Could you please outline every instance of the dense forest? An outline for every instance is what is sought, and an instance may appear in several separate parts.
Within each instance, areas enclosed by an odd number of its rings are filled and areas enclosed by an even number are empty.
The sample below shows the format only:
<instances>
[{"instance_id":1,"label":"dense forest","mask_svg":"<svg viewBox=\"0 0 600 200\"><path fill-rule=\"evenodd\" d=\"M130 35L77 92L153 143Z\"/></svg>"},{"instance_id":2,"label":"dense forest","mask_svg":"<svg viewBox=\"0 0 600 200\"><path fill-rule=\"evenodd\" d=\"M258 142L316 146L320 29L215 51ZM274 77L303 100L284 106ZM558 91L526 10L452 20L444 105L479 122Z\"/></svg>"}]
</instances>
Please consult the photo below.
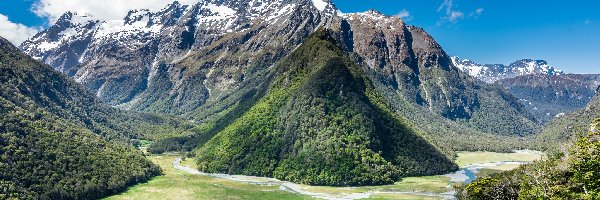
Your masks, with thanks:
<instances>
[{"instance_id":1,"label":"dense forest","mask_svg":"<svg viewBox=\"0 0 600 200\"><path fill-rule=\"evenodd\" d=\"M577 137L578 139L564 146L567 151L551 154L547 160L535 162L531 164L521 166L517 169L481 178L463 187L459 188L457 195L458 199L597 199L600 195L600 156L600 133L597 126L600 125L600 119L596 119L590 128L588 133Z\"/></svg>"},{"instance_id":2,"label":"dense forest","mask_svg":"<svg viewBox=\"0 0 600 200\"><path fill-rule=\"evenodd\" d=\"M423 134L404 119L392 113L381 96L374 91L372 86L352 61L335 43L328 31L320 30L308 39L305 43L276 66L277 79L273 83L267 94L238 119L210 140L196 152L198 165L201 171L268 176L300 183L319 185L358 185L389 184L404 176L446 173L456 169L455 165L437 148L422 137Z\"/></svg>"},{"instance_id":3,"label":"dense forest","mask_svg":"<svg viewBox=\"0 0 600 200\"><path fill-rule=\"evenodd\" d=\"M0 38L0 194L0 198L39 199L91 199L98 198L124 190L127 186L144 181L160 173L160 169L142 156L141 152L134 149L130 144L139 139L155 139L161 136L177 134L191 127L185 122L173 117L168 118L138 113L122 111L103 105L95 97L76 83L48 66L40 63L22 53L8 41Z\"/></svg>"}]
</instances>

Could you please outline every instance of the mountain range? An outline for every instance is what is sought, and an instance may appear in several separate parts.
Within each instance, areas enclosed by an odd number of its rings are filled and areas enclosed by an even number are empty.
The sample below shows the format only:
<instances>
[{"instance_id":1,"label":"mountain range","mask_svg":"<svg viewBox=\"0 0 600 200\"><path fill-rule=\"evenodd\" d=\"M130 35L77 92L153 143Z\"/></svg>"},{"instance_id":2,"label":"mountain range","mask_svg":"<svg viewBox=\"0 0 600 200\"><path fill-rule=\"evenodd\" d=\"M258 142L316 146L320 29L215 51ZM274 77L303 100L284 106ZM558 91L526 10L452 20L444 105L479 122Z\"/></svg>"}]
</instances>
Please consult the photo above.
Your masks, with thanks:
<instances>
[{"instance_id":1,"label":"mountain range","mask_svg":"<svg viewBox=\"0 0 600 200\"><path fill-rule=\"evenodd\" d=\"M596 74L568 74L548 65L546 61L526 59L519 60L509 65L497 64L479 64L473 61L466 59L461 60L459 57L452 57L455 66L484 82L493 83L497 84L505 88L514 96L542 123L546 123L560 116L585 107L596 93L596 89L600 86L600 75Z\"/></svg>"},{"instance_id":2,"label":"mountain range","mask_svg":"<svg viewBox=\"0 0 600 200\"><path fill-rule=\"evenodd\" d=\"M509 65L499 64L480 64L468 59L461 59L455 55L452 59L453 64L460 69L466 72L470 75L478 79L488 83L493 83L499 80L513 78L519 76L534 74L541 74L551 76L564 74L564 72L553 67L543 60L522 59L514 62Z\"/></svg>"},{"instance_id":3,"label":"mountain range","mask_svg":"<svg viewBox=\"0 0 600 200\"><path fill-rule=\"evenodd\" d=\"M262 82L274 64L295 49L319 27L335 30L334 34L342 49L350 54L372 80L376 88L387 98L395 112L411 117L411 120L437 118L435 125L427 132L437 132L449 124L456 127L447 132L473 132L480 135L526 135L534 133L538 125L534 118L507 92L499 88L492 89L463 73L452 65L451 59L423 29L407 25L400 18L385 16L373 10L362 13L341 13L328 1L318 4L308 0L258 2L241 0L227 2L207 1L194 5L183 5L176 2L157 12L141 10L132 11L122 20L108 22L95 20L83 14L66 13L56 24L19 46L23 51L70 76L93 92L103 101L118 107L148 112L176 114L207 124L214 124L214 128L208 127L212 135L243 113L248 99L258 99ZM231 118L224 121L223 117Z\"/></svg>"},{"instance_id":4,"label":"mountain range","mask_svg":"<svg viewBox=\"0 0 600 200\"><path fill-rule=\"evenodd\" d=\"M185 151L194 157L200 169L206 172L267 176L312 185L375 185L392 183L406 176L443 174L457 169L452 161L456 151L510 151L515 149L536 147L532 142L544 122L551 120L550 116L583 106L592 94L587 89L597 87L594 76L567 75L547 65L545 61L522 60L509 65L483 65L449 56L425 29L406 24L401 18L382 14L374 10L358 13L342 13L328 0L205 0L191 6L173 2L160 11L131 10L123 20L104 21L84 13L67 12L51 26L20 45L19 49L32 58L19 53L12 46L6 55L20 54L16 62L25 59L27 63L6 65L7 71L19 66L29 71L7 73L2 95L12 107L1 110L25 110L33 116L43 113L64 120L101 144L114 145L127 152L120 155L144 160L139 153L124 144L142 140L152 140L149 152ZM101 187L96 195L101 196L122 190L127 185L143 181L159 173L152 165L130 164L137 170L131 173L139 176L124 182L119 180L108 190ZM80 198L91 197L93 190L84 190L79 197L60 196L71 188L48 194L32 193L32 197ZM7 180L19 191L45 191L26 183L20 176ZM571 103L560 108L550 105L566 99ZM534 91L554 96L523 97ZM53 183L68 180L58 171ZM117 156L119 164L113 170L129 162ZM44 125L39 130L53 132L55 128ZM12 94L31 103L23 106ZM77 171L80 179L90 178L85 173ZM40 79L27 74L46 75ZM6 118L22 120L14 114ZM87 148L77 143L76 148Z\"/></svg>"}]
</instances>

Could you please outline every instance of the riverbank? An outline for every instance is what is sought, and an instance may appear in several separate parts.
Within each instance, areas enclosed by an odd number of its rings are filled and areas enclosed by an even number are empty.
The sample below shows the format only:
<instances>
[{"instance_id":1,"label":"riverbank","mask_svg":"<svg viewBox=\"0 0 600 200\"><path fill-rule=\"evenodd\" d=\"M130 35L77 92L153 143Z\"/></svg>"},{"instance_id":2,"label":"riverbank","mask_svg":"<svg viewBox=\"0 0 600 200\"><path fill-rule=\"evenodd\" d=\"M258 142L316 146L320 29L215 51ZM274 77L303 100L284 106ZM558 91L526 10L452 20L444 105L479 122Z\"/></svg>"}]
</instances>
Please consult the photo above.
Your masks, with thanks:
<instances>
[{"instance_id":1,"label":"riverbank","mask_svg":"<svg viewBox=\"0 0 600 200\"><path fill-rule=\"evenodd\" d=\"M180 154L152 155L150 159L161 166L166 174L153 179L147 183L140 184L132 187L124 193L110 197L109 199L370 199L453 199L453 186L471 180L483 171L489 172L509 170L516 167L520 164L529 162L542 158L541 152L527 151L517 151L513 153L474 152L459 152L456 162L464 172L464 176L454 175L460 172L445 175L421 177L409 177L391 185L378 186L348 187L309 186L282 181L271 178L221 174L208 174L197 171L192 159L182 160Z\"/></svg>"}]
</instances>

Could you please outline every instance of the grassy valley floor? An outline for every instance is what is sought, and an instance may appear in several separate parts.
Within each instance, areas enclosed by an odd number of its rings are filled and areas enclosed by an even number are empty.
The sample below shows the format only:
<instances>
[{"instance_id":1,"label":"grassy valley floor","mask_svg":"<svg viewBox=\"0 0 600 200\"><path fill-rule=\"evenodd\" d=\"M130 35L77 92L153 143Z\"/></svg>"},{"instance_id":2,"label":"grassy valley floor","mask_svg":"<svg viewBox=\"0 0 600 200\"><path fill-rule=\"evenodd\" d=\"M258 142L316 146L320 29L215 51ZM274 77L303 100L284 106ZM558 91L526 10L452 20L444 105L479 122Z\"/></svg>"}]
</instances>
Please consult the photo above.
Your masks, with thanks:
<instances>
[{"instance_id":1,"label":"grassy valley floor","mask_svg":"<svg viewBox=\"0 0 600 200\"><path fill-rule=\"evenodd\" d=\"M408 177L392 185L356 187L342 187L310 186L278 181L274 182L270 179L253 177L237 176L228 176L219 178L211 176L194 174L175 168L173 164L176 159L183 155L177 154L152 155L150 159L164 170L164 175L155 178L145 183L139 184L130 188L124 193L106 198L110 199L314 199L318 198L339 199L354 199L358 198L379 199L446 199L452 196L452 186L461 182L456 182L455 177L447 175L420 177ZM484 174L513 169L518 166L518 162L529 162L540 159L543 155L539 152L527 151L517 151L513 153L473 152L459 152L456 162L462 170L478 166L474 172ZM187 159L180 162L179 168L196 169L194 160Z\"/></svg>"}]
</instances>

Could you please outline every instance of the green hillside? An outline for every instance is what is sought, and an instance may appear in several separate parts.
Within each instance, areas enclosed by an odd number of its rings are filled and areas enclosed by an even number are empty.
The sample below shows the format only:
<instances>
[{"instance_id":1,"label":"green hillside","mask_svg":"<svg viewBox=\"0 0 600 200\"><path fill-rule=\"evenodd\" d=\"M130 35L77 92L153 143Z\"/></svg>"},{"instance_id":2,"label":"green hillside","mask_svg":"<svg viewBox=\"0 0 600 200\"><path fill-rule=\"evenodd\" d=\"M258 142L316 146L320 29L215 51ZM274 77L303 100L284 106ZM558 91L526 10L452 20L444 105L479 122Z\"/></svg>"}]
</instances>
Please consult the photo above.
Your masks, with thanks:
<instances>
[{"instance_id":1,"label":"green hillside","mask_svg":"<svg viewBox=\"0 0 600 200\"><path fill-rule=\"evenodd\" d=\"M536 137L541 147L549 150L556 149L557 146L575 137L579 136L578 133L585 133L589 128L589 122L600 117L600 95L595 95L585 108L565 115L557 118L549 122Z\"/></svg>"},{"instance_id":2,"label":"green hillside","mask_svg":"<svg viewBox=\"0 0 600 200\"><path fill-rule=\"evenodd\" d=\"M148 179L160 173L160 169L142 156L140 152L125 143L135 138L150 138L162 135L175 134L188 127L176 119L120 111L104 105L97 101L93 95L65 76L25 55L6 40L0 39L0 198L37 199L94 199L121 191L128 186Z\"/></svg>"},{"instance_id":3,"label":"green hillside","mask_svg":"<svg viewBox=\"0 0 600 200\"><path fill-rule=\"evenodd\" d=\"M276 79L266 95L262 98L246 113L210 140L196 152L198 165L202 171L268 176L300 183L319 185L365 185L393 183L403 176L436 174L448 172L456 169L456 165L425 139L407 122L390 112L382 97L374 91L373 87L351 60L335 43L327 31L321 30L309 38L305 43L276 66Z\"/></svg>"},{"instance_id":4,"label":"green hillside","mask_svg":"<svg viewBox=\"0 0 600 200\"><path fill-rule=\"evenodd\" d=\"M597 128L592 128L588 133L580 137L574 142L566 145L566 151L552 156L546 160L527 165L523 165L514 170L489 176L477 180L460 189L456 196L460 199L596 199L600 194L600 174L598 170L600 166L600 134ZM597 127L600 122L600 118L594 121L593 126Z\"/></svg>"}]
</instances>

